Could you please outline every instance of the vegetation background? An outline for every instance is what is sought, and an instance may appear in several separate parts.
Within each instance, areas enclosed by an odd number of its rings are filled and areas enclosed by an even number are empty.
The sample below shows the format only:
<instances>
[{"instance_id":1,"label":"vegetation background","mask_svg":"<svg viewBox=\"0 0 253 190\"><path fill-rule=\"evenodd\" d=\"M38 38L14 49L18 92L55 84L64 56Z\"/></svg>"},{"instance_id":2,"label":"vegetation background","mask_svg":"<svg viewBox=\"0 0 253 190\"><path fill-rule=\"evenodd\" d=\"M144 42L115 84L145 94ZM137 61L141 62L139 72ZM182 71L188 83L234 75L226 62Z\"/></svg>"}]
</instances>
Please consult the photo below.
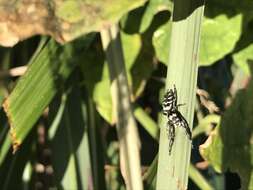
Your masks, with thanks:
<instances>
[{"instance_id":1,"label":"vegetation background","mask_svg":"<svg viewBox=\"0 0 253 190\"><path fill-rule=\"evenodd\" d=\"M170 76L166 75L167 67L172 56L170 48L176 40L179 44L181 39L172 38L171 32L177 17L173 11L173 2L166 0L109 0L87 0L19 1L1 0L0 5L0 78L0 101L2 106L0 112L0 190L23 189L146 189L156 189L156 184L164 182L170 184L170 179L157 174L157 165L162 164L167 167L168 163L158 163L159 135L159 126L163 126L161 120L161 102L165 89L165 84ZM195 73L197 77L197 93L194 111L193 130L193 145L188 174L180 159L173 158L175 162L182 165L181 169L189 178L188 189L253 189L252 159L253 149L252 142L253 116L253 85L251 81L253 54L253 4L250 0L238 1L213 0L205 2L204 16L200 14L196 16L203 24L189 20L189 25L193 25L193 35L200 28L201 32L192 39L200 47L199 54L188 54L192 57L199 57L198 71L193 71L188 67L188 73ZM185 21L204 7L200 0L191 0L189 4L198 5L189 8L180 1L175 1L174 10L180 9ZM177 51L178 55L183 57L192 50L190 46L185 46L182 52ZM175 146L173 155L183 151L180 146ZM180 78L182 71L176 68L167 72L175 72ZM177 184L177 189L186 189L188 177L182 186ZM165 151L159 151L159 157L169 154ZM179 93L179 99L190 94ZM182 30L186 36L190 31ZM179 89L183 89L183 80ZM181 102L188 105L192 102Z\"/></svg>"}]
</instances>

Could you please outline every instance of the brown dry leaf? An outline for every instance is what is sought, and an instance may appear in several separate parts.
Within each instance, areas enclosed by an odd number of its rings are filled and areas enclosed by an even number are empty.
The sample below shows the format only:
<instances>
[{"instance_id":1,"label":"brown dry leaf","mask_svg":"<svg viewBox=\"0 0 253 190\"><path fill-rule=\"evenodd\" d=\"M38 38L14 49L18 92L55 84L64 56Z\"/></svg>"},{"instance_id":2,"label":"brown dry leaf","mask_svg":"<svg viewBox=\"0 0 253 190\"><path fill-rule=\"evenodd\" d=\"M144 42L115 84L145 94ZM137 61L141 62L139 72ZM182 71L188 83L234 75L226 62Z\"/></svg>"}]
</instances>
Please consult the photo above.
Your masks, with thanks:
<instances>
[{"instance_id":1,"label":"brown dry leaf","mask_svg":"<svg viewBox=\"0 0 253 190\"><path fill-rule=\"evenodd\" d=\"M87 1L79 0L6 0L0 0L0 45L5 46L12 46L20 41L37 34L46 35L50 35L61 43L65 43L74 39L84 34L95 31L98 31L105 27L107 27L116 22L120 19L120 17L129 11L143 4L147 0L121 0L120 2L117 0L85 0Z\"/></svg>"}]
</instances>

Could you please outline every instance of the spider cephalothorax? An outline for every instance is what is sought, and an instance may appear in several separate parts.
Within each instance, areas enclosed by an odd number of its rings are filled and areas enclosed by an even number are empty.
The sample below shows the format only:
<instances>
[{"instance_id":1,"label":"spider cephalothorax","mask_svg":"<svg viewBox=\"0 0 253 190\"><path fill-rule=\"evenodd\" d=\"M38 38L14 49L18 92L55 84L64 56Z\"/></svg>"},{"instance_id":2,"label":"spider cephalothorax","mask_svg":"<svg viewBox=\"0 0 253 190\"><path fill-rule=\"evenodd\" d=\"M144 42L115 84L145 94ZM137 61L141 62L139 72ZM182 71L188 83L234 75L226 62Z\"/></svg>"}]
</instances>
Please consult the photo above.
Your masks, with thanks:
<instances>
[{"instance_id":1,"label":"spider cephalothorax","mask_svg":"<svg viewBox=\"0 0 253 190\"><path fill-rule=\"evenodd\" d=\"M163 114L167 116L168 121L167 126L167 131L169 138L169 154L171 154L172 147L175 139L175 128L178 127L184 128L189 139L190 141L192 138L192 136L191 131L188 124L186 120L183 116L178 110L178 107L184 104L177 104L177 91L175 86L174 84L174 89L170 89L165 93L164 98L162 104L163 110Z\"/></svg>"}]
</instances>

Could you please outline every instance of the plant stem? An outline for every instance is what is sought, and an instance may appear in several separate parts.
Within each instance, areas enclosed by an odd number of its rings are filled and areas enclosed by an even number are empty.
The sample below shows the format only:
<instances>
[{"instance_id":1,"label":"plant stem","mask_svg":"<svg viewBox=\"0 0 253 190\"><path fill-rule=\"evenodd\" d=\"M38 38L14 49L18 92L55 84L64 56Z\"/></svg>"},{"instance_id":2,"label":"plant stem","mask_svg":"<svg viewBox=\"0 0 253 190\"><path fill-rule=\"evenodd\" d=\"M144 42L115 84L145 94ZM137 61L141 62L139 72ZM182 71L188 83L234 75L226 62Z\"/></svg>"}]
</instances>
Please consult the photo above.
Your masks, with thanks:
<instances>
[{"instance_id":1,"label":"plant stem","mask_svg":"<svg viewBox=\"0 0 253 190\"><path fill-rule=\"evenodd\" d=\"M131 106L130 97L130 92L127 80L126 72L122 49L120 39L118 27L117 25L113 25L110 29L105 29L101 31L101 36L104 50L106 53L108 63L111 82L111 94L113 106L113 113L116 120L116 124L119 142L120 150L120 159L121 171L126 183L127 189L131 190L134 189L139 190L143 189L141 174L140 158L139 147L140 144L137 130Z\"/></svg>"}]
</instances>

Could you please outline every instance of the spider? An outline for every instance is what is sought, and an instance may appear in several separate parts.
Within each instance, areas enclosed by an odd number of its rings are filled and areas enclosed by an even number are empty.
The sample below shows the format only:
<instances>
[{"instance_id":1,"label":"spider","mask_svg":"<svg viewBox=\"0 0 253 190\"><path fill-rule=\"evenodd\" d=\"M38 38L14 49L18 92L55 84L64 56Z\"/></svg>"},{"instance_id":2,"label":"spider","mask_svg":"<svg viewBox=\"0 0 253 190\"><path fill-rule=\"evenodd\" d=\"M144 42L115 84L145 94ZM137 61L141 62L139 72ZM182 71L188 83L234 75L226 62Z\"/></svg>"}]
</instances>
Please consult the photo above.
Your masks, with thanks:
<instances>
[{"instance_id":1,"label":"spider","mask_svg":"<svg viewBox=\"0 0 253 190\"><path fill-rule=\"evenodd\" d=\"M165 93L164 98L162 104L163 110L163 114L167 116L168 121L167 126L167 131L169 139L169 155L171 154L172 148L175 138L175 128L177 127L181 127L185 129L186 134L191 141L192 137L192 134L188 124L186 120L183 116L178 110L178 107L186 104L177 104L177 90L174 84L174 89L170 89Z\"/></svg>"}]
</instances>

